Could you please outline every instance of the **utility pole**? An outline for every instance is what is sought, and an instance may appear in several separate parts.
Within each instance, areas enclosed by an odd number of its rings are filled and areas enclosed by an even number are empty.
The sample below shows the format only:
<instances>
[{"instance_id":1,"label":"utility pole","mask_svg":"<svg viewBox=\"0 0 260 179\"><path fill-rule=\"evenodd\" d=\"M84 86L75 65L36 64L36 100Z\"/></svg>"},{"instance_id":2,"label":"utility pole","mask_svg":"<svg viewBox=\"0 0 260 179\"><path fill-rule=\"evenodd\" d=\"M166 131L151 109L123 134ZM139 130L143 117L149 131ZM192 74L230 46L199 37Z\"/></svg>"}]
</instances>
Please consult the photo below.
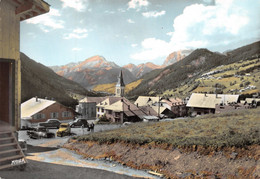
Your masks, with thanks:
<instances>
[{"instance_id":1,"label":"utility pole","mask_svg":"<svg viewBox=\"0 0 260 179\"><path fill-rule=\"evenodd\" d=\"M124 123L124 102L123 97L121 100L122 104L122 108L123 112L122 117L122 123Z\"/></svg>"},{"instance_id":2,"label":"utility pole","mask_svg":"<svg viewBox=\"0 0 260 179\"><path fill-rule=\"evenodd\" d=\"M160 120L160 97L159 95L158 106L158 117Z\"/></svg>"}]
</instances>

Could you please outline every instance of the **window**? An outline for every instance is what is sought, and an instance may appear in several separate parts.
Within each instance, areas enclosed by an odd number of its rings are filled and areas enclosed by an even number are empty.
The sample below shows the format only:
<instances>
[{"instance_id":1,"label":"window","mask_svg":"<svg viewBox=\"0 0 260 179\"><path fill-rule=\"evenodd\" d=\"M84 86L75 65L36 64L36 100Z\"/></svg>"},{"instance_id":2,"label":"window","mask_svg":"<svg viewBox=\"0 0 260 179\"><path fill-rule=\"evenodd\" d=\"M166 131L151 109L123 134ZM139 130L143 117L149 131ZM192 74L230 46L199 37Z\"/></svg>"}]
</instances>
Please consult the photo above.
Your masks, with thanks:
<instances>
[{"instance_id":1,"label":"window","mask_svg":"<svg viewBox=\"0 0 260 179\"><path fill-rule=\"evenodd\" d=\"M102 111L103 114L104 112L104 108L103 107L101 111Z\"/></svg>"},{"instance_id":2,"label":"window","mask_svg":"<svg viewBox=\"0 0 260 179\"><path fill-rule=\"evenodd\" d=\"M120 113L119 112L115 112L115 117L120 117Z\"/></svg>"},{"instance_id":3,"label":"window","mask_svg":"<svg viewBox=\"0 0 260 179\"><path fill-rule=\"evenodd\" d=\"M33 118L36 119L44 119L45 118L45 114L38 113L34 115Z\"/></svg>"},{"instance_id":4,"label":"window","mask_svg":"<svg viewBox=\"0 0 260 179\"><path fill-rule=\"evenodd\" d=\"M58 112L53 112L55 113L51 113L51 118L55 118L53 119L58 118L59 114Z\"/></svg>"},{"instance_id":5,"label":"window","mask_svg":"<svg viewBox=\"0 0 260 179\"><path fill-rule=\"evenodd\" d=\"M71 112L67 111L63 111L65 112L62 112L62 117L71 117L72 116Z\"/></svg>"},{"instance_id":6,"label":"window","mask_svg":"<svg viewBox=\"0 0 260 179\"><path fill-rule=\"evenodd\" d=\"M108 114L112 115L110 114L112 114L112 110L108 110Z\"/></svg>"}]
</instances>

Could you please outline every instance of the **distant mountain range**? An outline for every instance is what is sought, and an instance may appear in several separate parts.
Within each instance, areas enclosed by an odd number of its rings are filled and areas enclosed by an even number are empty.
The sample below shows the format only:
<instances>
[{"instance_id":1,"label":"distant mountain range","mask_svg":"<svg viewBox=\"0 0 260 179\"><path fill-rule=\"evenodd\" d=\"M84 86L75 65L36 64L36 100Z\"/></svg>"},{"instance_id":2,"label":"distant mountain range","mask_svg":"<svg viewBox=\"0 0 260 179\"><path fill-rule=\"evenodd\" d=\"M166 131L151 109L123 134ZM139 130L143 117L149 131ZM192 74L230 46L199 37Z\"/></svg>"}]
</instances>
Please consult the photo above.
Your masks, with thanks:
<instances>
[{"instance_id":1,"label":"distant mountain range","mask_svg":"<svg viewBox=\"0 0 260 179\"><path fill-rule=\"evenodd\" d=\"M87 89L93 89L96 85L112 83L116 82L118 74L119 74L120 70L123 70L124 78L126 84L127 84L136 80L147 73L151 71L156 69L160 69L177 62L181 60L190 53L193 51L191 50L182 50L184 51L179 51L171 53L166 59L162 65L156 65L150 62L139 64L140 65L129 64L122 67L119 66L113 62L107 61L104 57L100 56L94 56L85 60L81 62L75 63L70 63L66 65L60 66L55 66L49 67L55 72L59 75L76 82L80 84Z\"/></svg>"},{"instance_id":2,"label":"distant mountain range","mask_svg":"<svg viewBox=\"0 0 260 179\"><path fill-rule=\"evenodd\" d=\"M128 97L133 99L140 95L166 95L164 94L174 95L178 93L180 96L187 96L194 90L199 91L212 90L212 87L219 81L210 80L206 83L201 85L200 79L202 75L219 67L225 69L231 69L240 66L252 71L253 78L248 81L241 79L237 79L237 83L230 81L229 84L219 83L227 87L222 90L231 91L236 86L241 84L245 85L249 82L254 85L254 83L259 91L260 84L258 84L259 66L254 67L252 63L251 59L259 59L260 55L260 41L234 50L230 50L224 54L217 52L212 52L206 49L198 49L187 55L183 52L175 52L169 55L165 61L165 67L148 63L136 66L132 64L127 65L122 68L112 62L106 61L104 57L99 56L95 56L78 63L73 63L63 66L52 67L53 71L47 67L28 58L25 54L21 53L22 90L22 102L34 96L53 98L61 103L69 106L73 106L77 103L75 99L85 95L92 96L97 96L97 94L87 91L86 88L93 88L98 89L99 84L107 84L95 91L100 91L109 86L111 89L114 85L108 85L116 82L120 70L123 70L124 78L126 84L132 82L128 88ZM239 73L247 73L247 70L240 69ZM232 65L232 63L239 63L239 65ZM231 63L231 68L227 67ZM110 93L115 91L110 89ZM228 81L233 79L224 79ZM137 80L137 76L141 77ZM228 77L228 74L223 75Z\"/></svg>"},{"instance_id":3,"label":"distant mountain range","mask_svg":"<svg viewBox=\"0 0 260 179\"><path fill-rule=\"evenodd\" d=\"M80 84L87 89L91 89L97 85L100 84L112 83L116 82L120 71L122 70L123 72L124 77L124 81L126 84L136 80L137 78L127 69L119 67L119 66L112 62L107 61L104 57L100 56L96 56L89 58L84 61L77 63L71 63L67 65L61 66L54 66L49 68L53 69L59 75L76 82Z\"/></svg>"},{"instance_id":4,"label":"distant mountain range","mask_svg":"<svg viewBox=\"0 0 260 179\"><path fill-rule=\"evenodd\" d=\"M23 53L20 53L21 65L21 94L22 102L23 102L33 97L37 96L41 98L45 98L52 99L56 100L61 103L68 106L73 106L77 104L77 102L74 98L81 96L92 96L97 95L93 93L88 91L77 83L60 76L47 67L39 63L38 63L31 59Z\"/></svg>"}]
</instances>

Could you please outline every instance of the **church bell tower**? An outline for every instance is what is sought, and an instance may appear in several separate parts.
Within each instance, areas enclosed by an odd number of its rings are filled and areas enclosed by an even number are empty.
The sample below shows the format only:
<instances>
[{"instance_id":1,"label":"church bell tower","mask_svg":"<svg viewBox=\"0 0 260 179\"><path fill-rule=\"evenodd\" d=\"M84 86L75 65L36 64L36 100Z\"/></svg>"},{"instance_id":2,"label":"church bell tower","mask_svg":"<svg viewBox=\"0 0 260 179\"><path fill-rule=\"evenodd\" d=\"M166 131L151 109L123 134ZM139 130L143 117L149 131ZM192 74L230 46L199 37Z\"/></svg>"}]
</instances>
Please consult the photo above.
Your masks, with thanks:
<instances>
[{"instance_id":1,"label":"church bell tower","mask_svg":"<svg viewBox=\"0 0 260 179\"><path fill-rule=\"evenodd\" d=\"M118 81L116 85L116 89L115 93L116 97L123 97L124 96L125 84L124 85L122 70L121 71L118 77Z\"/></svg>"}]
</instances>

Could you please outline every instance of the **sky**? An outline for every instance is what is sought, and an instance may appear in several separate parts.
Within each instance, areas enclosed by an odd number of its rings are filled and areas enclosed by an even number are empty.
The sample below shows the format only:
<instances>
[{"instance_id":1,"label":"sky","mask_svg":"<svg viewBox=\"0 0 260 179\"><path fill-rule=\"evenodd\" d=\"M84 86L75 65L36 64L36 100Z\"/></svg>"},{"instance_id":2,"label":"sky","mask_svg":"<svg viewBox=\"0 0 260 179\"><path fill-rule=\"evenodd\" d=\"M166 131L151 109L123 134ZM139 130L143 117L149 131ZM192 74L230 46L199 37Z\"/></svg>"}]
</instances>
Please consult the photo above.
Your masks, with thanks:
<instances>
[{"instance_id":1,"label":"sky","mask_svg":"<svg viewBox=\"0 0 260 179\"><path fill-rule=\"evenodd\" d=\"M50 5L50 12L21 22L20 37L20 50L28 56L36 61L48 66L63 65L74 62L79 62L96 55L102 56L108 61L112 61L121 66L131 63L137 65L143 63L152 62L160 66L168 55L175 51L187 49L207 48L212 51L222 52L240 47L260 40L260 0L44 0Z\"/></svg>"}]
</instances>

